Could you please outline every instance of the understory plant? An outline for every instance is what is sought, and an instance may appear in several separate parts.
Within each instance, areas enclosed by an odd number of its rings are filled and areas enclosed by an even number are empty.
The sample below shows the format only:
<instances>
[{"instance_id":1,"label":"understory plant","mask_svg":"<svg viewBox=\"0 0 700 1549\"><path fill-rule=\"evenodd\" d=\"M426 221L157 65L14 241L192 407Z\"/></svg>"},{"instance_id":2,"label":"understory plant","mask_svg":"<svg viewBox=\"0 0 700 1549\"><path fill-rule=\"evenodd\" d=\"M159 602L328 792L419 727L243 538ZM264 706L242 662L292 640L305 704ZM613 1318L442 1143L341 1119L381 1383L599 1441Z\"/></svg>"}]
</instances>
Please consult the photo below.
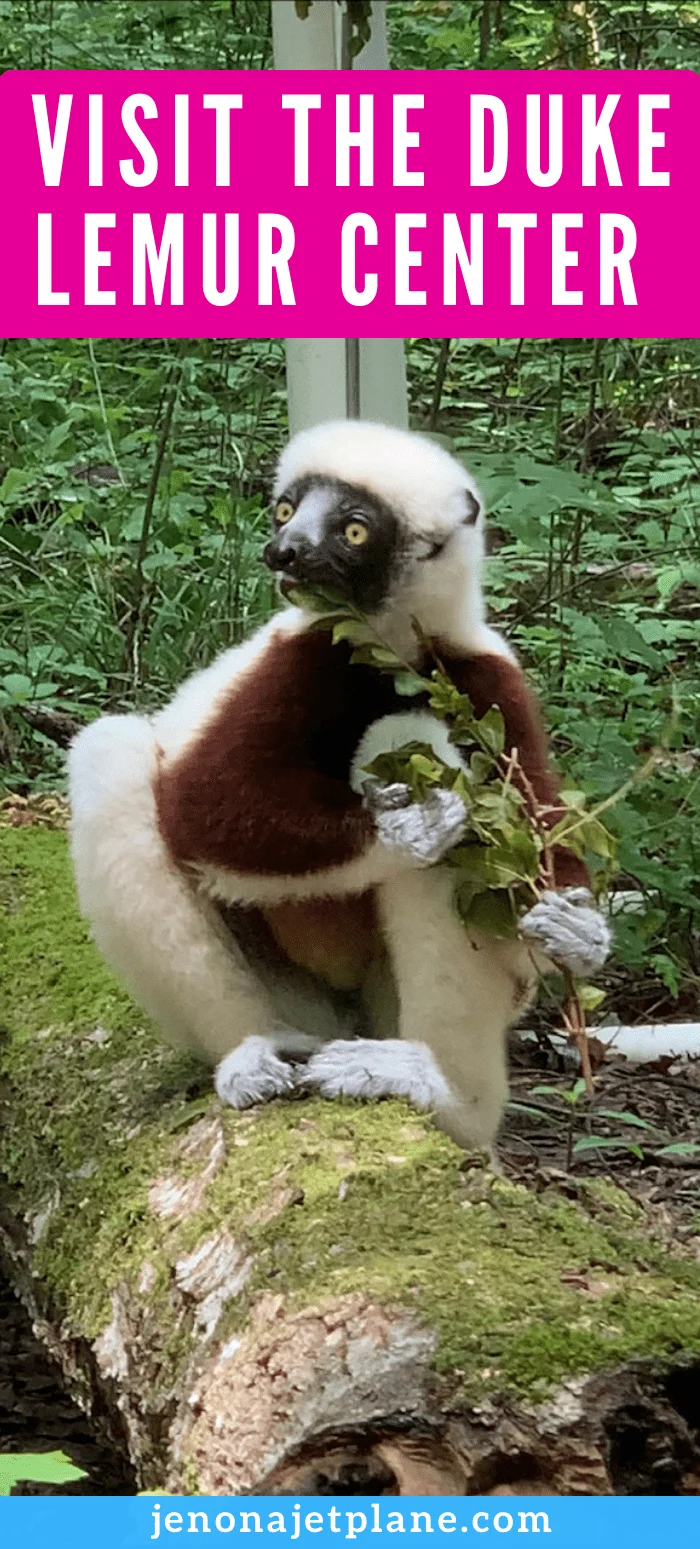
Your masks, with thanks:
<instances>
[{"instance_id":1,"label":"understory plant","mask_svg":"<svg viewBox=\"0 0 700 1549\"><path fill-rule=\"evenodd\" d=\"M569 1089L548 1084L538 1085L530 1089L526 1101L511 1100L507 1105L508 1111L517 1115L523 1115L561 1131L562 1118L566 1123L566 1165L567 1171L580 1159L586 1156L600 1157L617 1150L629 1153L640 1161L650 1158L657 1162L672 1163L694 1162L700 1155L700 1142L674 1139L666 1130L633 1112L590 1104L585 1079L577 1079ZM618 1132L600 1135L595 1129L601 1119Z\"/></svg>"}]
</instances>

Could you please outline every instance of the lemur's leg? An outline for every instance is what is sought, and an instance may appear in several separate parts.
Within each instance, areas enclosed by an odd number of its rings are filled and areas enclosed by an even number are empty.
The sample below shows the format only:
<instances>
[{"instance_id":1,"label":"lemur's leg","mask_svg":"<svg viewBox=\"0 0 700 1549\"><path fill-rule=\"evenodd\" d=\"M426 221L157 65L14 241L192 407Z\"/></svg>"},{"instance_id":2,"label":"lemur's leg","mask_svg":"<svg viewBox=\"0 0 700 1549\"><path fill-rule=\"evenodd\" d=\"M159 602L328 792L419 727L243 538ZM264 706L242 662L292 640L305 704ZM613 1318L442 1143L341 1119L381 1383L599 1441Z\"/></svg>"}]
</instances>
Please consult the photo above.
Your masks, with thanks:
<instances>
[{"instance_id":1,"label":"lemur's leg","mask_svg":"<svg viewBox=\"0 0 700 1549\"><path fill-rule=\"evenodd\" d=\"M158 830L152 786L157 750L152 728L146 719L132 715L102 718L84 730L73 745L69 761L72 814L72 847L80 906L90 922L97 945L112 968L174 1046L190 1049L218 1067L217 1090L237 1107L291 1090L295 1082L290 1065L277 1057L276 1048L289 1045L289 1037L269 996L251 971L241 949L226 930L216 908L197 891L169 856Z\"/></svg>"},{"instance_id":2,"label":"lemur's leg","mask_svg":"<svg viewBox=\"0 0 700 1549\"><path fill-rule=\"evenodd\" d=\"M422 1108L434 1108L442 1127L461 1144L491 1144L499 1124L507 1095L505 1033L527 998L535 973L523 944L468 934L453 905L454 876L444 868L413 873L381 887L378 899L399 993L401 1041L332 1043L312 1058L306 1076L326 1096L404 1096Z\"/></svg>"},{"instance_id":3,"label":"lemur's leg","mask_svg":"<svg viewBox=\"0 0 700 1549\"><path fill-rule=\"evenodd\" d=\"M460 1143L491 1144L498 1128L507 1096L506 1033L528 1000L537 975L525 945L466 930L454 906L454 874L444 867L416 873L380 889L380 906L399 988L402 1038L428 1044L454 1099L438 1111L441 1125Z\"/></svg>"}]
</instances>

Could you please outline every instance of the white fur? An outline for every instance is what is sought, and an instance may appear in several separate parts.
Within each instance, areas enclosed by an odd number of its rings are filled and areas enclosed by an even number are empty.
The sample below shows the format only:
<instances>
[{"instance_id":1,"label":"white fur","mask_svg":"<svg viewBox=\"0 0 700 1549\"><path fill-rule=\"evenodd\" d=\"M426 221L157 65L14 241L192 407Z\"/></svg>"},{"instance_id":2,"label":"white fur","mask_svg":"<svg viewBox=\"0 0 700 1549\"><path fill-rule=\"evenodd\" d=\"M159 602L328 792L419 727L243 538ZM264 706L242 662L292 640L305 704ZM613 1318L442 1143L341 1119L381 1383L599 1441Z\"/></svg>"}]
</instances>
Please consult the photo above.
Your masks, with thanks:
<instances>
[{"instance_id":1,"label":"white fur","mask_svg":"<svg viewBox=\"0 0 700 1549\"><path fill-rule=\"evenodd\" d=\"M466 930L453 905L454 874L444 867L412 873L377 890L380 911L399 989L401 1038L428 1045L452 1094L450 1103L438 1108L439 1123L461 1144L490 1144L496 1133L507 1095L505 1034L536 974L525 945Z\"/></svg>"},{"instance_id":2,"label":"white fur","mask_svg":"<svg viewBox=\"0 0 700 1549\"><path fill-rule=\"evenodd\" d=\"M406 871L406 860L398 852L389 850L378 841L352 861L321 871L295 875L262 875L235 872L207 864L193 868L203 892L224 903L263 904L272 905L285 901L324 897L339 897L360 893Z\"/></svg>"},{"instance_id":3,"label":"white fur","mask_svg":"<svg viewBox=\"0 0 700 1549\"><path fill-rule=\"evenodd\" d=\"M268 998L209 903L199 895L170 857L158 832L152 784L156 754L153 728L146 719L135 716L106 716L81 731L68 756L72 809L71 842L80 908L90 920L94 937L103 955L144 1009L158 1022L167 1039L178 1047L190 1047L213 1062L247 1035L268 1032L275 1016Z\"/></svg>"},{"instance_id":4,"label":"white fur","mask_svg":"<svg viewBox=\"0 0 700 1549\"><path fill-rule=\"evenodd\" d=\"M476 483L463 466L437 443L412 432L364 421L342 420L327 423L299 432L282 452L276 471L273 495L278 498L294 481L308 474L327 475L371 490L390 506L399 510L412 532L434 539L452 530L463 514L463 491L468 490L482 506Z\"/></svg>"}]
</instances>

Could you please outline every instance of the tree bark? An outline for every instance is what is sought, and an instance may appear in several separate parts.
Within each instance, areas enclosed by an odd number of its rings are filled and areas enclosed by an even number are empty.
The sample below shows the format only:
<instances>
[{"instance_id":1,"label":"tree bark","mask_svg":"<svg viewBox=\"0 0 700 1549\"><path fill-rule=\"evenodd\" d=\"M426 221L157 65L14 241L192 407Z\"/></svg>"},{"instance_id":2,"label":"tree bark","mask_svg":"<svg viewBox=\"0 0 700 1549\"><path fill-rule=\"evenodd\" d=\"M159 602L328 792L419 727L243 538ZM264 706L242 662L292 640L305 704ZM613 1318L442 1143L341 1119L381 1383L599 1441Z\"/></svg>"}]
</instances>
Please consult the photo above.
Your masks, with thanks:
<instances>
[{"instance_id":1,"label":"tree bark","mask_svg":"<svg viewBox=\"0 0 700 1549\"><path fill-rule=\"evenodd\" d=\"M479 1156L467 1157L407 1105L291 1101L235 1114L212 1096L210 1075L187 1056L166 1050L102 965L76 912L65 835L30 823L0 830L0 905L4 907L3 1129L0 1141L0 1237L15 1286L97 1433L131 1459L141 1488L186 1493L543 1494L700 1491L700 1421L696 1399L700 1360L700 1263L692 1242L675 1248L659 1219L607 1180L559 1178L536 1192L488 1171Z\"/></svg>"}]
</instances>

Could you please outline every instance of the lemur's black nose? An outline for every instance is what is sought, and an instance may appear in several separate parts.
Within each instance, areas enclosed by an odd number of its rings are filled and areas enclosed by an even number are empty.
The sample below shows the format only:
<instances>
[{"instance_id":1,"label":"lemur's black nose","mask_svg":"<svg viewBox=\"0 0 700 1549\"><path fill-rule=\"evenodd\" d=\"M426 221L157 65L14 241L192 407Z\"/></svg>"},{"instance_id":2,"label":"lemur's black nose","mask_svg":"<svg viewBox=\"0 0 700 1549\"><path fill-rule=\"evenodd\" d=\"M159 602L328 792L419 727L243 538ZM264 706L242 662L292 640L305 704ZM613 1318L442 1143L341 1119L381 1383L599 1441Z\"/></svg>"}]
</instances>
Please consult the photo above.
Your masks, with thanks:
<instances>
[{"instance_id":1,"label":"lemur's black nose","mask_svg":"<svg viewBox=\"0 0 700 1549\"><path fill-rule=\"evenodd\" d=\"M291 576L296 575L300 554L300 547L290 538L275 537L267 545L263 552L264 562L272 569L276 571L282 571Z\"/></svg>"}]
</instances>

